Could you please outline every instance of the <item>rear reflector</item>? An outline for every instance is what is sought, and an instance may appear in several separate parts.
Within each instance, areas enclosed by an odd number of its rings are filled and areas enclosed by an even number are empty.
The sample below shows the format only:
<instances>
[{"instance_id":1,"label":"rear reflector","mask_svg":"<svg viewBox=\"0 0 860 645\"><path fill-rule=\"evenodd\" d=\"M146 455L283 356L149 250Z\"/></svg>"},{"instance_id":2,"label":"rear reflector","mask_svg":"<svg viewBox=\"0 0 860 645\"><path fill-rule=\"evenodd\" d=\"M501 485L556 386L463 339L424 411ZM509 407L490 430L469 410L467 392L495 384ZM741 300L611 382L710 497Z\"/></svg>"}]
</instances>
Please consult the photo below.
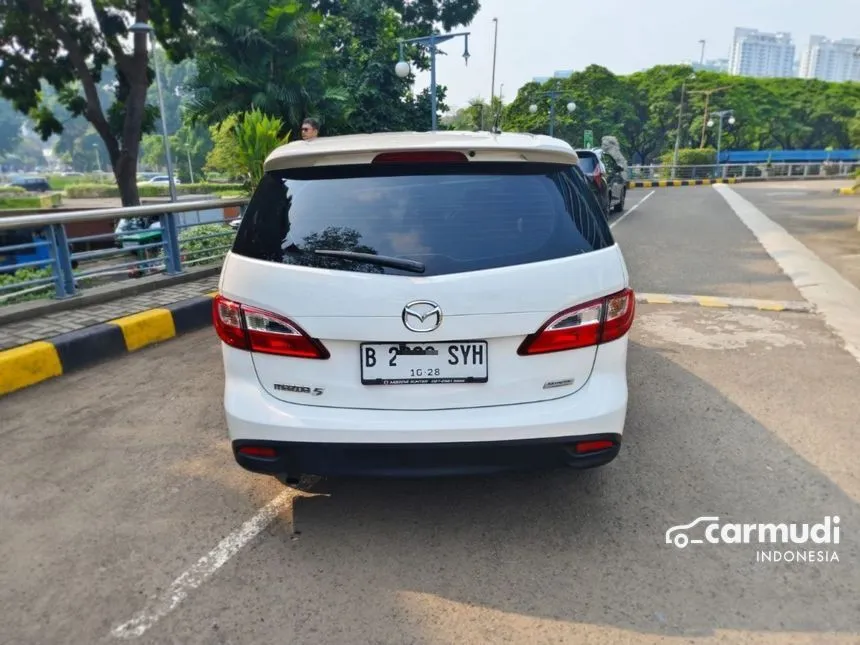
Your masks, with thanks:
<instances>
[{"instance_id":1,"label":"rear reflector","mask_svg":"<svg viewBox=\"0 0 860 645\"><path fill-rule=\"evenodd\" d=\"M518 355L533 355L588 347L616 340L626 334L632 326L635 310L634 292L629 288L620 292L564 310L545 323L537 332L526 337L518 349Z\"/></svg>"},{"instance_id":2,"label":"rear reflector","mask_svg":"<svg viewBox=\"0 0 860 645\"><path fill-rule=\"evenodd\" d=\"M580 442L575 445L575 452L579 454L583 454L595 452L614 447L614 442L607 440L596 440L590 441Z\"/></svg>"},{"instance_id":3,"label":"rear reflector","mask_svg":"<svg viewBox=\"0 0 860 645\"><path fill-rule=\"evenodd\" d=\"M243 455L255 457L272 458L276 457L276 452L274 448L262 446L244 446L238 449L238 453Z\"/></svg>"},{"instance_id":4,"label":"rear reflector","mask_svg":"<svg viewBox=\"0 0 860 645\"><path fill-rule=\"evenodd\" d=\"M374 164L393 163L468 163L468 158L464 153L455 151L409 151L407 152L394 152L382 153L375 156L372 163Z\"/></svg>"},{"instance_id":5,"label":"rear reflector","mask_svg":"<svg viewBox=\"0 0 860 645\"><path fill-rule=\"evenodd\" d=\"M328 359L330 355L327 349L318 341L310 337L297 325L288 319L273 313L232 301L218 295L213 301L213 324L220 339L233 348L260 353L301 358Z\"/></svg>"}]
</instances>

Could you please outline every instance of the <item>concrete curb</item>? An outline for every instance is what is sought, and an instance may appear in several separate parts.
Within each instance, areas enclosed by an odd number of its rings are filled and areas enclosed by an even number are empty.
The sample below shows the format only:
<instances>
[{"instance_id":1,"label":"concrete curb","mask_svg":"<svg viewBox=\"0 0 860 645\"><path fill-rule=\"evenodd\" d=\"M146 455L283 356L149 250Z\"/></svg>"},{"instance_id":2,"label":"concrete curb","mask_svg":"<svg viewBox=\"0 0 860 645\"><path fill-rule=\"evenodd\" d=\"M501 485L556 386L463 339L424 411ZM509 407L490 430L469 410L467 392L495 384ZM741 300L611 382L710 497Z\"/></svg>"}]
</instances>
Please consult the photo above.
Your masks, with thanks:
<instances>
[{"instance_id":1,"label":"concrete curb","mask_svg":"<svg viewBox=\"0 0 860 645\"><path fill-rule=\"evenodd\" d=\"M860 189L853 187L843 187L832 191L836 194L843 195L860 195Z\"/></svg>"},{"instance_id":2,"label":"concrete curb","mask_svg":"<svg viewBox=\"0 0 860 645\"><path fill-rule=\"evenodd\" d=\"M103 361L136 351L147 346L165 341L211 325L212 315L212 298L217 294L212 293L176 302L161 308L150 309L47 339L0 351L0 396L35 385L46 380L77 371Z\"/></svg>"},{"instance_id":3,"label":"concrete curb","mask_svg":"<svg viewBox=\"0 0 860 645\"><path fill-rule=\"evenodd\" d=\"M808 181L813 182L817 180L831 180L835 178L831 177L794 177L787 176L783 177L736 177L713 179L689 179L628 181L627 188L647 188L693 186L708 186L716 184L732 184L764 182L795 181ZM845 189L838 189L833 192L842 192L842 194L854 194L841 191Z\"/></svg>"},{"instance_id":4,"label":"concrete curb","mask_svg":"<svg viewBox=\"0 0 860 645\"><path fill-rule=\"evenodd\" d=\"M671 187L709 185L721 183L726 183L730 184L739 183L737 178L730 178L726 179L720 179L714 180L708 179L686 180L660 180L638 181L632 181L628 182L628 188L644 188Z\"/></svg>"},{"instance_id":5,"label":"concrete curb","mask_svg":"<svg viewBox=\"0 0 860 645\"><path fill-rule=\"evenodd\" d=\"M636 302L643 304L684 304L702 307L732 309L751 309L761 311L814 313L815 309L812 305L804 301L780 301L693 295L636 293Z\"/></svg>"}]
</instances>

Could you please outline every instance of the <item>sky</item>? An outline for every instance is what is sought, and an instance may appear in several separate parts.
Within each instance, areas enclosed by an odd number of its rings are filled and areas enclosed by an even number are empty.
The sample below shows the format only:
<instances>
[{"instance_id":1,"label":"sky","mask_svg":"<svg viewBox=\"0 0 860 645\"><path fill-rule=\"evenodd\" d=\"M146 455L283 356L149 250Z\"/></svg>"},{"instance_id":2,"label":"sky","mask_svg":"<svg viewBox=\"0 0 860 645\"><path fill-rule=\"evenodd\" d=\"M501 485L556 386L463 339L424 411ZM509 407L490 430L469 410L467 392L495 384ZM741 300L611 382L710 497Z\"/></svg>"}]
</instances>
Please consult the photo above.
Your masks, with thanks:
<instances>
[{"instance_id":1,"label":"sky","mask_svg":"<svg viewBox=\"0 0 860 645\"><path fill-rule=\"evenodd\" d=\"M700 40L705 39L705 59L727 58L735 27L747 27L766 32L787 32L792 35L798 61L811 35L822 35L832 39L860 38L860 0L716 0L712 2L692 2L688 0L608 0L481 0L481 8L470 25L454 29L454 33L469 31L469 61L466 67L462 58L464 38L455 38L439 47L447 54L437 58L437 82L448 87L448 105L453 109L464 106L473 97L489 98L492 84L494 17L498 18L498 43L496 63L496 97L502 88L504 103L514 100L517 89L537 76L552 76L556 70L581 70L591 64L599 64L618 74L628 74L660 64L679 64L686 59L698 61L701 51ZM429 86L429 72L416 76L416 92Z\"/></svg>"}]
</instances>

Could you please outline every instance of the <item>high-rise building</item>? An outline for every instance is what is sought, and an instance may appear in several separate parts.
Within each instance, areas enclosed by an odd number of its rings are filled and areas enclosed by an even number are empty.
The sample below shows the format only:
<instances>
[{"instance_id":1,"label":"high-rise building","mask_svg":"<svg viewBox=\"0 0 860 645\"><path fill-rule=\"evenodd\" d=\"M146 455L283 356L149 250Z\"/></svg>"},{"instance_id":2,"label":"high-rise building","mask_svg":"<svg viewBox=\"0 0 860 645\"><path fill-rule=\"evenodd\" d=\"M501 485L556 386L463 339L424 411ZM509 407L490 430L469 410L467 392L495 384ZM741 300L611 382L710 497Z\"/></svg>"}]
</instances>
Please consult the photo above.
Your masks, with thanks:
<instances>
[{"instance_id":1,"label":"high-rise building","mask_svg":"<svg viewBox=\"0 0 860 645\"><path fill-rule=\"evenodd\" d=\"M860 81L860 40L854 39L845 39L833 41L821 36L814 35L810 37L809 45L803 53L799 75L804 78L814 78L822 80L835 82L852 81Z\"/></svg>"},{"instance_id":2,"label":"high-rise building","mask_svg":"<svg viewBox=\"0 0 860 645\"><path fill-rule=\"evenodd\" d=\"M764 33L754 29L742 28L736 28L729 61L729 73L733 75L760 77L789 77L794 76L795 48L790 34L782 32L774 33Z\"/></svg>"}]
</instances>

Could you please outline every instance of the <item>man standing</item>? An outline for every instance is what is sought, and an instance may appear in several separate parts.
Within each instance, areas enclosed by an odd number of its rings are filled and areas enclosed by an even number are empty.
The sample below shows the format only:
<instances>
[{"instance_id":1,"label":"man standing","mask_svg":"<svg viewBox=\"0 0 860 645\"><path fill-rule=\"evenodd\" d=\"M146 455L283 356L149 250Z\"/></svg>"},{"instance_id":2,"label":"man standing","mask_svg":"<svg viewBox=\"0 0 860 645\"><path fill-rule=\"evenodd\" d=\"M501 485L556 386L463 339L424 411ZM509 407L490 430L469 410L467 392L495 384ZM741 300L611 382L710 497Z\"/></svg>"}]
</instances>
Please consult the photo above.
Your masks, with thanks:
<instances>
[{"instance_id":1,"label":"man standing","mask_svg":"<svg viewBox=\"0 0 860 645\"><path fill-rule=\"evenodd\" d=\"M318 137L320 124L315 118L307 118L302 122L301 131L302 139L307 141L312 140Z\"/></svg>"}]
</instances>

